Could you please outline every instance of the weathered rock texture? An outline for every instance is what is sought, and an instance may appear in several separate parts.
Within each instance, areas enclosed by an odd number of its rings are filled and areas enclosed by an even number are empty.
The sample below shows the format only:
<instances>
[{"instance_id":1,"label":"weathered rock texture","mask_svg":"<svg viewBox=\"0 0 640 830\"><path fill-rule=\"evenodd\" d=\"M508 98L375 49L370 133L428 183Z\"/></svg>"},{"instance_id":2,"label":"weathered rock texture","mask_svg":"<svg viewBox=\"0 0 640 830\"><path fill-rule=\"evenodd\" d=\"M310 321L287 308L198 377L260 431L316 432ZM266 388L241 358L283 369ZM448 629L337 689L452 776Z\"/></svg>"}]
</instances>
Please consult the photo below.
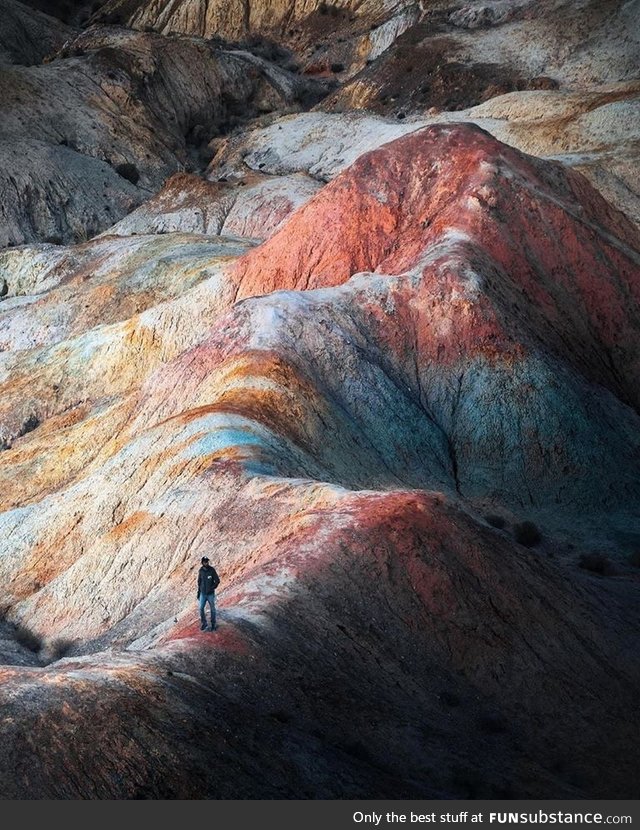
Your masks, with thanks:
<instances>
[{"instance_id":1,"label":"weathered rock texture","mask_svg":"<svg viewBox=\"0 0 640 830\"><path fill-rule=\"evenodd\" d=\"M5 252L0 260L7 298L0 305L0 427L6 449L0 453L0 582L7 621L42 639L43 648L12 645L11 628L0 633L0 646L11 664L2 669L1 795L47 797L637 797L638 579L623 559L638 542L635 520L640 500L640 423L637 378L640 355L640 241L637 229L574 171L521 154L471 124L444 125L418 130L361 156L309 199L309 181L293 172L301 207L276 209L270 225L259 207L268 190L267 165L244 188L233 181L193 185L202 213L188 200L189 178L175 178L155 200L116 233L73 248L38 245ZM219 631L200 633L194 608L195 570L206 552L222 574ZM602 544L617 562L618 577L605 579L576 567L580 552ZM536 519L544 541L533 550L514 541L513 522ZM208 234L223 230L269 237L262 245ZM217 724L210 741L197 740L204 717ZM506 518L502 531L482 519L488 509Z\"/></svg>"},{"instance_id":2,"label":"weathered rock texture","mask_svg":"<svg viewBox=\"0 0 640 830\"><path fill-rule=\"evenodd\" d=\"M208 234L231 234L245 237L263 239L271 235L289 215L318 192L322 185L308 175L302 174L275 177L258 174L244 176L237 182L208 182L194 175L179 174L169 179L161 191L106 232L108 234L129 235L137 233L163 233L179 231Z\"/></svg>"},{"instance_id":3,"label":"weathered rock texture","mask_svg":"<svg viewBox=\"0 0 640 830\"><path fill-rule=\"evenodd\" d=\"M430 124L468 122L477 124L500 140L528 153L562 162L582 172L606 198L636 222L640 224L640 85L637 81L592 88L589 92L543 91L516 92L501 96L464 112L450 112L399 121L356 112L336 114L315 112L286 117L265 126L218 141L214 147L216 154L209 168L209 178L241 178L249 170L276 175L304 172L322 182L329 181L365 152Z\"/></svg>"},{"instance_id":4,"label":"weathered rock texture","mask_svg":"<svg viewBox=\"0 0 640 830\"><path fill-rule=\"evenodd\" d=\"M4 0L5 37L0 49L3 61L36 64L68 42L56 59L43 66L20 66L0 71L0 169L0 247L33 242L79 242L109 228L150 197L176 172L203 170L218 147L215 138L258 116L310 108L339 80L344 81L321 105L326 111L364 108L404 120L438 109L459 111L487 99L487 103L454 117L476 120L503 140L539 155L561 156L584 171L607 198L639 220L637 82L626 80L637 76L637 2L481 4L453 9L442 3L248 3L108 3L96 20L109 20L164 33L135 32L97 25L74 39L72 30L12 0ZM353 142L351 135L341 133L346 121L328 121L332 153ZM265 184L272 196L255 190L257 214L281 189L286 200L290 182ZM284 51L270 42L272 36L292 48L291 60L281 60ZM243 39L243 46L229 47L220 37ZM76 3L60 16L75 20ZM293 206L301 196L297 183L292 183ZM275 56L283 66L277 66L258 54ZM291 72L297 59L304 74ZM447 111L436 119L451 119ZM310 76L326 76L321 83Z\"/></svg>"},{"instance_id":5,"label":"weathered rock texture","mask_svg":"<svg viewBox=\"0 0 640 830\"><path fill-rule=\"evenodd\" d=\"M167 0L109 0L97 15L97 20L156 30L237 39L259 34L288 44L307 72L333 73L343 78L358 74L330 100L333 108L373 107L389 113L421 105L459 109L513 89L540 86L551 82L575 84L612 82L636 77L640 52L640 4L635 0L544 0L540 2L496 2L450 3L437 0L386 0L348 0L332 3L316 0L190 0L178 3Z\"/></svg>"},{"instance_id":6,"label":"weathered rock texture","mask_svg":"<svg viewBox=\"0 0 640 830\"><path fill-rule=\"evenodd\" d=\"M0 0L0 17L2 24L0 31L0 64L20 64L29 65L41 63L44 58L58 51L73 34L73 30L45 14L34 11L16 0Z\"/></svg>"},{"instance_id":7,"label":"weathered rock texture","mask_svg":"<svg viewBox=\"0 0 640 830\"><path fill-rule=\"evenodd\" d=\"M419 21L403 32L380 55L370 55L366 65L329 98L323 106L336 111L363 108L400 117L432 107L448 111L464 109L513 90L552 89L561 86L576 89L637 78L640 52L640 3L615 0L603 3L598 0L548 0L544 2L508 3L468 3L443 17L442 12L424 14Z\"/></svg>"},{"instance_id":8,"label":"weathered rock texture","mask_svg":"<svg viewBox=\"0 0 640 830\"><path fill-rule=\"evenodd\" d=\"M162 0L147 2L140 0L109 0L94 17L99 22L116 23L140 29L149 28L165 33L172 32L194 34L204 37L221 37L234 40L256 35L271 37L291 47L309 67L330 69L331 58L343 57L347 61L363 61L371 48L369 41L393 41L394 37L420 18L420 4L412 0L350 0L332 3L321 0L267 0L263 3L252 0L189 0L179 3ZM437 8L444 4L436 2L429 4Z\"/></svg>"},{"instance_id":9,"label":"weathered rock texture","mask_svg":"<svg viewBox=\"0 0 640 830\"><path fill-rule=\"evenodd\" d=\"M204 164L202 153L212 136L262 112L296 110L301 100L315 101L321 87L246 52L226 51L196 38L168 37L110 29L90 30L73 41L57 59L43 66L8 67L0 71L0 106L4 114L0 126L0 247L42 240L63 242L84 240L110 226L157 190L171 173Z\"/></svg>"},{"instance_id":10,"label":"weathered rock texture","mask_svg":"<svg viewBox=\"0 0 640 830\"><path fill-rule=\"evenodd\" d=\"M457 794L474 797L548 793L563 795L631 793L638 744L630 712L635 678L629 671L628 656L609 648L631 632L614 590L597 599L587 580L570 580L555 568L474 522L440 497L414 493L348 494L326 487L254 479L253 484L229 470L207 483L195 477L162 506L169 527L196 504L201 508L200 546L206 550L211 533L224 540L224 524L260 537L220 551L225 577L220 632L199 634L187 614L162 634L155 649L65 659L47 668L3 670L3 795L18 795L27 779L33 796L96 797L335 797ZM186 562L168 583L156 587L175 608L175 586L194 574ZM149 518L136 519L140 542L150 551ZM198 740L203 718L219 724L208 741ZM33 741L43 762L35 769L28 741ZM29 716L29 738L18 725ZM158 597L143 612L149 622Z\"/></svg>"}]
</instances>

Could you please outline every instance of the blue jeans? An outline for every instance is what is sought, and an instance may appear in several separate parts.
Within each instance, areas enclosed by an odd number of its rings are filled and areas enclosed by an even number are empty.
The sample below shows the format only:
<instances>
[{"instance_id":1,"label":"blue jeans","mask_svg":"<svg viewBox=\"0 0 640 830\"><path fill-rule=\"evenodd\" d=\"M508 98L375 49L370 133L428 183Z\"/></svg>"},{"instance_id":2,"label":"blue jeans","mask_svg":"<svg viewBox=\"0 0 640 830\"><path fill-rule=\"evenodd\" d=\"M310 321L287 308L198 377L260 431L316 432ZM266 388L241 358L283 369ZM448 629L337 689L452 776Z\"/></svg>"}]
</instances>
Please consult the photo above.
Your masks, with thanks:
<instances>
[{"instance_id":1,"label":"blue jeans","mask_svg":"<svg viewBox=\"0 0 640 830\"><path fill-rule=\"evenodd\" d=\"M205 610L207 601L209 603L211 618L211 629L215 628L216 622L215 593L212 593L207 595L201 594L199 602L200 617L202 626L206 626L206 615Z\"/></svg>"}]
</instances>

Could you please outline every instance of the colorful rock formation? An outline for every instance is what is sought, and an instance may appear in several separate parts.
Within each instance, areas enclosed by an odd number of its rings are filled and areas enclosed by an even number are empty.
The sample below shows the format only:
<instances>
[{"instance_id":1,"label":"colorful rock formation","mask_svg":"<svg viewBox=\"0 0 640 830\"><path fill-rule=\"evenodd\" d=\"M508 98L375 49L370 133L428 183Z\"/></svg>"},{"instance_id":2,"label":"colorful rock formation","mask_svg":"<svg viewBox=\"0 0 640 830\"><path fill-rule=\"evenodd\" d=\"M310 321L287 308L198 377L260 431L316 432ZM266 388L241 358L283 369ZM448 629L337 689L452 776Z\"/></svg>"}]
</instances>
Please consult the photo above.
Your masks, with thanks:
<instances>
[{"instance_id":1,"label":"colorful rock formation","mask_svg":"<svg viewBox=\"0 0 640 830\"><path fill-rule=\"evenodd\" d=\"M399 122L364 113L283 113L307 107L321 87L249 51L202 40L223 6L184 4L109 2L96 18L159 28L158 34L93 25L44 65L2 67L0 85L5 102L0 277L0 791L3 798L637 798L640 756L637 551L640 547L640 233L633 219L637 83L629 80L592 89L516 91L470 110ZM238 36L263 30L250 14L270 14L273 32L325 17L353 46L350 30L377 18L396 44L404 13L437 36L439 4L371 4L353 6L249 4L249 21L225 5ZM447 8L444 21L481 46L503 26L540 27L542 4L496 2ZM201 632L194 597L201 556L210 556L221 576L218 630ZM573 167L581 167L631 215L627 218Z\"/></svg>"},{"instance_id":2,"label":"colorful rock formation","mask_svg":"<svg viewBox=\"0 0 640 830\"><path fill-rule=\"evenodd\" d=\"M603 533L629 531L628 510L639 498L637 389L632 380L639 345L637 232L578 176L523 156L471 126L421 130L363 157L300 209L262 246L216 272L212 237L108 237L69 253L39 277L43 292L25 305L19 297L4 302L3 477L6 495L0 564L9 619L45 639L45 655L71 639L73 655L44 668L8 672L3 687L5 709L12 712L28 689L37 690L43 721L59 723L60 732L37 737L60 747L39 776L41 794L133 796L137 794L286 795L388 794L396 788L408 795L527 793L629 793L628 768L611 764L608 777L575 737L570 751L550 753L550 744L567 746L598 711L590 736L611 759L623 748L631 766L635 739L621 715L633 686L632 664L623 658L632 629L626 581L609 597L618 609L617 626L602 622L600 588L562 561L549 563L484 524L480 511L490 504L508 516L540 516L548 533L566 534L581 515L598 516ZM199 700L183 687L188 678L232 700L224 744L186 748ZM195 562L207 551L223 574L220 633L203 640L192 609ZM480 777L472 773L473 738L436 773L428 762L471 725L496 735L492 761ZM247 739L257 766L292 729L305 749L285 778L277 760L259 782L238 767ZM124 751L128 719L94 755L94 747L118 709L139 724L138 749ZM391 694L393 715L383 728L342 728L357 710L377 724ZM422 665L430 668L419 725L410 718ZM373 674L355 688L344 674L360 653ZM328 688L292 653L309 642ZM160 729L158 717L184 706L184 732ZM59 766L96 768L98 779L58 778ZM545 711L563 727L535 736L529 725ZM171 746L186 754L194 780L170 766ZM18 733L10 733L4 765L27 752ZM460 705L460 719L436 739L443 710ZM258 718L250 736L236 718L247 707ZM616 698L602 719L595 700ZM341 775L319 774L334 756ZM535 680L537 662L544 663L544 684ZM138 770L130 780L121 773L128 762ZM64 736L73 722L73 751Z\"/></svg>"}]
</instances>

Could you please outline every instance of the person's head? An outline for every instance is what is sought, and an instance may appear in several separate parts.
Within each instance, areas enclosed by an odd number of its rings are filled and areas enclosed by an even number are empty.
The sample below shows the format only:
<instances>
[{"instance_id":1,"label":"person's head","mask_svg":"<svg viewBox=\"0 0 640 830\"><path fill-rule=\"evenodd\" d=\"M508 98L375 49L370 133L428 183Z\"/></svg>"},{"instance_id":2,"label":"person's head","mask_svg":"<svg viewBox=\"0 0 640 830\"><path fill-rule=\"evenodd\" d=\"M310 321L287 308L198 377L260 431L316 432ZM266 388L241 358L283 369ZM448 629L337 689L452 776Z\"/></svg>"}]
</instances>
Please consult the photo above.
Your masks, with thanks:
<instances>
[{"instance_id":1,"label":"person's head","mask_svg":"<svg viewBox=\"0 0 640 830\"><path fill-rule=\"evenodd\" d=\"M205 556L203 558L202 556L201 563L204 568L205 567L209 565L209 558Z\"/></svg>"}]
</instances>

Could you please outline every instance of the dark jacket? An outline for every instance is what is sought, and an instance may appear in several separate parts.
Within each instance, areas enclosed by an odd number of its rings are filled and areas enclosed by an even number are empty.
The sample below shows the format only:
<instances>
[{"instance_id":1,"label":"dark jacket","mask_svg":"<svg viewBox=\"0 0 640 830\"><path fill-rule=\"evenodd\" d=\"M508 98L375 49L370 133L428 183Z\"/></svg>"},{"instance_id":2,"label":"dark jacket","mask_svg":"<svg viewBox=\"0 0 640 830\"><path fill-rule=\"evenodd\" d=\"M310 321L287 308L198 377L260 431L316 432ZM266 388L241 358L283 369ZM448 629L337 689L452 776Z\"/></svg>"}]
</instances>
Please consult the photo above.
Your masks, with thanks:
<instances>
[{"instance_id":1,"label":"dark jacket","mask_svg":"<svg viewBox=\"0 0 640 830\"><path fill-rule=\"evenodd\" d=\"M202 593L205 595L213 594L220 582L219 577L215 569L210 565L200 567L198 575L198 599Z\"/></svg>"}]
</instances>

